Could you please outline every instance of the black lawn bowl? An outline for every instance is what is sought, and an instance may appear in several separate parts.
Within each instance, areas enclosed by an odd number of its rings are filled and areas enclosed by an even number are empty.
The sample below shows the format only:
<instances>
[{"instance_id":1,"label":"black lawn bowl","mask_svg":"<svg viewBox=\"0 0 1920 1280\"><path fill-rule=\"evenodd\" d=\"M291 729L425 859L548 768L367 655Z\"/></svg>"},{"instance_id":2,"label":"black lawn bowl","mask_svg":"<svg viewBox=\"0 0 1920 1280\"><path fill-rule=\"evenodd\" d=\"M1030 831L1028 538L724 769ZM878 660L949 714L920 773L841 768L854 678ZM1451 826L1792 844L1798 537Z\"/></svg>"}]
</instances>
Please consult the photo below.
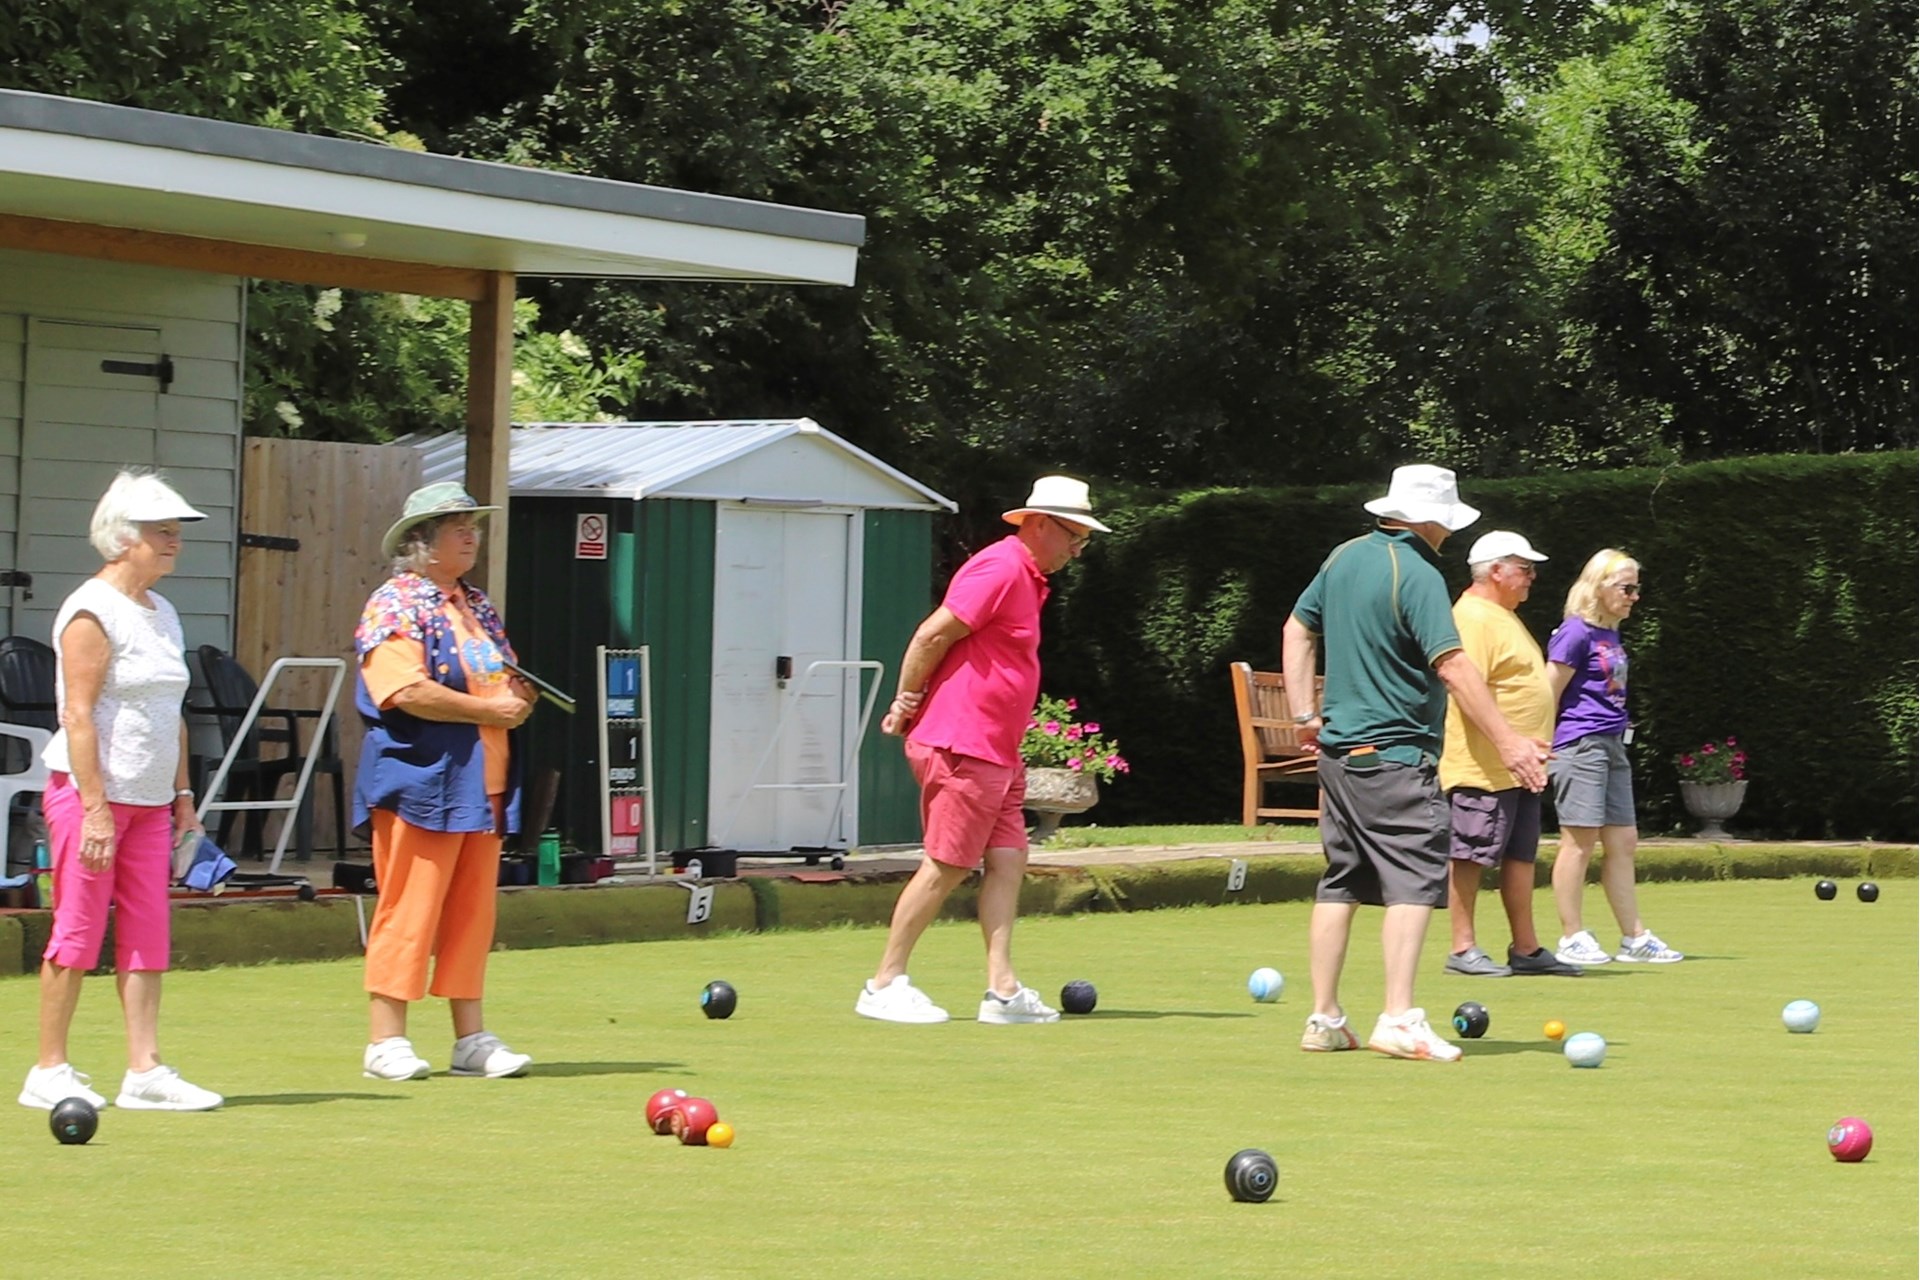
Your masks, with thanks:
<instances>
[{"instance_id":1,"label":"black lawn bowl","mask_svg":"<svg viewBox=\"0 0 1920 1280\"><path fill-rule=\"evenodd\" d=\"M1456 1031L1464 1037L1470 1039L1480 1039L1490 1026L1490 1016L1486 1008L1478 1002L1470 1001L1461 1004L1454 1012L1452 1022Z\"/></svg>"},{"instance_id":2,"label":"black lawn bowl","mask_svg":"<svg viewBox=\"0 0 1920 1280\"><path fill-rule=\"evenodd\" d=\"M1830 901L1836 898L1838 890L1837 884L1833 880L1821 879L1815 886L1816 897L1824 901Z\"/></svg>"},{"instance_id":3,"label":"black lawn bowl","mask_svg":"<svg viewBox=\"0 0 1920 1280\"><path fill-rule=\"evenodd\" d=\"M1061 1009L1068 1014L1083 1015L1093 1013L1097 1003L1097 992L1093 983L1083 980L1076 980L1068 983L1061 989Z\"/></svg>"},{"instance_id":4,"label":"black lawn bowl","mask_svg":"<svg viewBox=\"0 0 1920 1280\"><path fill-rule=\"evenodd\" d=\"M715 980L706 985L701 996L701 1008L708 1019L727 1019L733 1014L737 1006L737 991L726 981Z\"/></svg>"},{"instance_id":5,"label":"black lawn bowl","mask_svg":"<svg viewBox=\"0 0 1920 1280\"><path fill-rule=\"evenodd\" d=\"M52 1108L49 1119L51 1131L58 1142L64 1145L86 1144L95 1134L98 1127L98 1113L92 1104L79 1097L65 1098Z\"/></svg>"},{"instance_id":6,"label":"black lawn bowl","mask_svg":"<svg viewBox=\"0 0 1920 1280\"><path fill-rule=\"evenodd\" d=\"M1856 894L1860 901L1870 903L1877 901L1880 893L1878 885L1873 882L1863 882L1857 886Z\"/></svg>"},{"instance_id":7,"label":"black lawn bowl","mask_svg":"<svg viewBox=\"0 0 1920 1280\"><path fill-rule=\"evenodd\" d=\"M1277 1186L1278 1172L1276 1163L1267 1152L1257 1149L1243 1149L1232 1156L1225 1167L1225 1184L1234 1201L1249 1203L1263 1203L1272 1196Z\"/></svg>"}]
</instances>

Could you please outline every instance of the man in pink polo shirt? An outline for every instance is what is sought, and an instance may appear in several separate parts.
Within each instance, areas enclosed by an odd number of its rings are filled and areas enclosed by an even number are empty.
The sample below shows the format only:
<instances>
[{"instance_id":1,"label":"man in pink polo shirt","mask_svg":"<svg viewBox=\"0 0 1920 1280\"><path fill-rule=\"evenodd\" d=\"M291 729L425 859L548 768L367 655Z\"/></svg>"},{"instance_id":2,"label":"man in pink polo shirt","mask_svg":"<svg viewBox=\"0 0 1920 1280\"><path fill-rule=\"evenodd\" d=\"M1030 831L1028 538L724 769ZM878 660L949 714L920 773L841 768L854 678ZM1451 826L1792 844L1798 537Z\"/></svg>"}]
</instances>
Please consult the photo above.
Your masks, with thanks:
<instances>
[{"instance_id":1,"label":"man in pink polo shirt","mask_svg":"<svg viewBox=\"0 0 1920 1280\"><path fill-rule=\"evenodd\" d=\"M912 985L905 972L913 948L952 891L976 868L984 868L977 911L987 950L988 987L979 1006L978 1021L1003 1024L1057 1021L1059 1015L1016 977L1009 945L1029 850L1022 811L1026 779L1018 748L1040 691L1040 609L1048 594L1046 578L1078 556L1093 532L1109 530L1092 516L1086 483L1059 475L1037 480L1026 505L1003 513L1019 530L975 554L955 573L941 605L917 628L901 664L897 694L881 724L884 733L905 737L908 762L919 782L926 857L897 900L881 965L856 1002L857 1014L887 1022L943 1023L949 1016Z\"/></svg>"}]
</instances>

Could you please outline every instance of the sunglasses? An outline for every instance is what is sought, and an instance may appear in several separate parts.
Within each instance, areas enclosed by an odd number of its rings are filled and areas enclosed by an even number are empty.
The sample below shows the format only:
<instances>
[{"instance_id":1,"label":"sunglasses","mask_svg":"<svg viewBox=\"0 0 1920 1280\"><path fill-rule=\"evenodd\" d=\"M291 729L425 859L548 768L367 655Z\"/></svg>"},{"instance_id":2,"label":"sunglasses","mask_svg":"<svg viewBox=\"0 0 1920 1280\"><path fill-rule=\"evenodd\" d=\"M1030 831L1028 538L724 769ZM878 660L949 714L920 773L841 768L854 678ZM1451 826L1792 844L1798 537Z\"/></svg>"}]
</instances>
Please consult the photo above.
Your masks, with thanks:
<instances>
[{"instance_id":1,"label":"sunglasses","mask_svg":"<svg viewBox=\"0 0 1920 1280\"><path fill-rule=\"evenodd\" d=\"M1077 548L1083 547L1087 545L1092 535L1090 530L1082 530L1058 517L1048 516L1054 523L1068 534L1071 546Z\"/></svg>"},{"instance_id":2,"label":"sunglasses","mask_svg":"<svg viewBox=\"0 0 1920 1280\"><path fill-rule=\"evenodd\" d=\"M1615 588L1624 594L1633 597L1638 597L1643 593L1640 584L1634 583L1632 584L1613 584Z\"/></svg>"}]
</instances>

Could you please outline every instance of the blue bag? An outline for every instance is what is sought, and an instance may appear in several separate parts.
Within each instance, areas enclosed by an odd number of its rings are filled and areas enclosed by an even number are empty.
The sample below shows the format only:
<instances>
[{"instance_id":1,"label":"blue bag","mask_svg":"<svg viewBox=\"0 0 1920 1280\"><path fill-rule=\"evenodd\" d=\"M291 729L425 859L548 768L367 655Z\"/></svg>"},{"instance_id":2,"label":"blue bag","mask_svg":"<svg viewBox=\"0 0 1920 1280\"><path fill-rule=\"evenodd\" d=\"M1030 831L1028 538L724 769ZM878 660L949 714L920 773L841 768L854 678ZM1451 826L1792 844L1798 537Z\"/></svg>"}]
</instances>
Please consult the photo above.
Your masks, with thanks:
<instances>
[{"instance_id":1,"label":"blue bag","mask_svg":"<svg viewBox=\"0 0 1920 1280\"><path fill-rule=\"evenodd\" d=\"M204 892L213 890L236 872L238 866L210 839L201 834L194 849L191 861L181 881L187 887Z\"/></svg>"}]
</instances>

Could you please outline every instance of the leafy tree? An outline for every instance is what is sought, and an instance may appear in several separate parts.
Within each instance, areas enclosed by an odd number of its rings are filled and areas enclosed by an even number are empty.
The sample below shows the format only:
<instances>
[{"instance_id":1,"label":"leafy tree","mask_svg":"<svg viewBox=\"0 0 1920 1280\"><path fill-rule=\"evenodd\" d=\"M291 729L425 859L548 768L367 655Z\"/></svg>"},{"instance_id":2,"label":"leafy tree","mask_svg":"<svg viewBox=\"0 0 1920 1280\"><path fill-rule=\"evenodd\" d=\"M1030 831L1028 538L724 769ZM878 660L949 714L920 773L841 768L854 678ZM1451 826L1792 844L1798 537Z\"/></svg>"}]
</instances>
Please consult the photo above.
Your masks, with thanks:
<instances>
[{"instance_id":1,"label":"leafy tree","mask_svg":"<svg viewBox=\"0 0 1920 1280\"><path fill-rule=\"evenodd\" d=\"M1915 278L1915 10L1893 0L1705 0L1663 8L1653 30L1666 103L1617 103L1606 116L1606 141L1615 163L1606 219L1606 238L1569 310L1592 328L1596 368L1630 394L1660 406L1668 440L1696 457L1765 450L1827 452L1909 446L1914 442Z\"/></svg>"},{"instance_id":2,"label":"leafy tree","mask_svg":"<svg viewBox=\"0 0 1920 1280\"><path fill-rule=\"evenodd\" d=\"M348 0L33 0L13 5L0 27L0 86L305 132L380 136L381 86L393 68L371 39L357 6Z\"/></svg>"}]
</instances>

